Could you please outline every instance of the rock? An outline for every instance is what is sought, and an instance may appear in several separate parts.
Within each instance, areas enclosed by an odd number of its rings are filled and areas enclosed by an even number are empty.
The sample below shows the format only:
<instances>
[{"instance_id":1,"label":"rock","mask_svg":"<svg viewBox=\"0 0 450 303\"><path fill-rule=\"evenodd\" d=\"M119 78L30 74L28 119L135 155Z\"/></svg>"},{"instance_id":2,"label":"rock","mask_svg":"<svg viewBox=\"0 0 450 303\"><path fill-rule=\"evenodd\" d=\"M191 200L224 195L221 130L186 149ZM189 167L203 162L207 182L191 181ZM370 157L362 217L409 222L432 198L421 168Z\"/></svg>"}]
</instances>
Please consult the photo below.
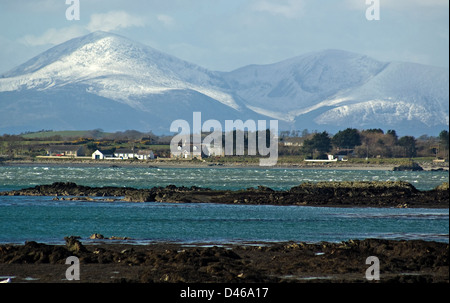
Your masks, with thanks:
<instances>
[{"instance_id":1,"label":"rock","mask_svg":"<svg viewBox=\"0 0 450 303\"><path fill-rule=\"evenodd\" d=\"M66 242L66 246L69 251L78 253L83 252L87 252L87 250L76 237L70 236L71 237L66 237L64 238Z\"/></svg>"},{"instance_id":2,"label":"rock","mask_svg":"<svg viewBox=\"0 0 450 303\"><path fill-rule=\"evenodd\" d=\"M42 185L31 188L7 192L0 192L0 195L17 196L21 195L30 196L40 196L45 195L49 196L62 195L76 196L78 200L91 201L106 201L106 199L97 200L90 197L124 197L122 201L136 202L200 203L222 203L226 204L239 203L251 204L284 205L331 206L337 207L342 206L369 207L394 207L400 204L408 203L408 207L448 207L449 202L448 195L448 185L443 185L432 191L419 191L409 183L400 181L388 181L354 182L347 181L343 182L330 182L304 183L285 191L278 191L262 186L245 190L215 190L208 188L190 187L178 187L171 185L164 188L156 187L149 189L140 189L113 187L95 188L83 186L78 186L74 183L54 183L50 185ZM117 200L108 199L113 202Z\"/></svg>"},{"instance_id":3,"label":"rock","mask_svg":"<svg viewBox=\"0 0 450 303\"><path fill-rule=\"evenodd\" d=\"M423 171L423 168L417 163L414 162L408 165L401 165L393 168L393 171Z\"/></svg>"},{"instance_id":4,"label":"rock","mask_svg":"<svg viewBox=\"0 0 450 303\"><path fill-rule=\"evenodd\" d=\"M435 190L442 191L448 191L449 189L449 183L447 182L445 182L435 188Z\"/></svg>"},{"instance_id":5,"label":"rock","mask_svg":"<svg viewBox=\"0 0 450 303\"><path fill-rule=\"evenodd\" d=\"M131 190L127 192L125 196L124 201L131 202L154 202L155 200L155 194L149 191L145 190Z\"/></svg>"},{"instance_id":6,"label":"rock","mask_svg":"<svg viewBox=\"0 0 450 303\"><path fill-rule=\"evenodd\" d=\"M90 239L105 239L105 237L101 234L96 233L92 234L89 238Z\"/></svg>"},{"instance_id":7,"label":"rock","mask_svg":"<svg viewBox=\"0 0 450 303\"><path fill-rule=\"evenodd\" d=\"M98 239L107 240L128 240L131 238L125 237L120 237L116 236L106 237L104 235L96 233L94 233L88 238L94 240Z\"/></svg>"},{"instance_id":8,"label":"rock","mask_svg":"<svg viewBox=\"0 0 450 303\"><path fill-rule=\"evenodd\" d=\"M369 266L365 263L367 256L377 256L381 262L382 277L380 282L406 282L449 283L448 260L449 247L447 243L416 240L358 239L339 243L323 242L318 243L292 242L267 244L262 247L233 245L225 247L187 247L162 244L129 246L109 244L104 246L98 245L88 246L93 250L76 253L83 265L83 282L96 282L101 269L106 273L117 270L117 279L130 282L209 283L256 283L305 282L304 277L330 276L340 275L339 279L332 278L331 282L365 282L364 273ZM77 237L66 237L67 246L41 244L31 241L21 245L0 245L0 264L10 264L15 269L14 274L19 277L27 276L30 271L29 265L45 263L64 265L67 257L75 254L67 248L79 244ZM61 270L61 274L54 274L55 267L42 267L32 275L48 282L52 274L56 282L60 281L67 264ZM101 282L113 282L109 274L100 276ZM310 282L324 282L324 280L306 280Z\"/></svg>"},{"instance_id":9,"label":"rock","mask_svg":"<svg viewBox=\"0 0 450 303\"><path fill-rule=\"evenodd\" d=\"M258 186L257 189L258 191L271 193L275 191L274 190L268 187L262 186Z\"/></svg>"},{"instance_id":10,"label":"rock","mask_svg":"<svg viewBox=\"0 0 450 303\"><path fill-rule=\"evenodd\" d=\"M357 182L349 181L344 181L342 182L321 182L313 183L307 182L292 188L289 192L293 193L305 195L307 199L315 200L319 199L347 198L352 200L357 197L373 197L398 195L407 196L417 192L417 189L409 183L401 181L384 181L380 182L370 181L361 181Z\"/></svg>"},{"instance_id":11,"label":"rock","mask_svg":"<svg viewBox=\"0 0 450 303\"><path fill-rule=\"evenodd\" d=\"M127 240L131 239L127 237L122 237L112 236L107 239L114 240Z\"/></svg>"}]
</instances>

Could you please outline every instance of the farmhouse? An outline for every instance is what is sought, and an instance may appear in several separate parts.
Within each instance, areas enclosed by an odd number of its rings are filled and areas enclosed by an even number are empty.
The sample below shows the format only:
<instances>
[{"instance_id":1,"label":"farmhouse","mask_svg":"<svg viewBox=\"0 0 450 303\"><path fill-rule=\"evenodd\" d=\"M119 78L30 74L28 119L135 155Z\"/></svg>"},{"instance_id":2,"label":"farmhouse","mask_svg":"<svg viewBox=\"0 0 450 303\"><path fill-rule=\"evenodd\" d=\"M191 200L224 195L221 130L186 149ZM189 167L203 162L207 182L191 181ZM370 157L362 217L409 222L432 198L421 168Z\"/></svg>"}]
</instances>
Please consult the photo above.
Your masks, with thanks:
<instances>
[{"instance_id":1,"label":"farmhouse","mask_svg":"<svg viewBox=\"0 0 450 303\"><path fill-rule=\"evenodd\" d=\"M181 145L177 146L177 150L176 151L171 153L171 157L174 158L192 159L195 158L202 159L202 157L206 156L203 152L201 146L203 145L199 144L195 144L191 143L189 144L183 143L183 145Z\"/></svg>"},{"instance_id":2,"label":"farmhouse","mask_svg":"<svg viewBox=\"0 0 450 303\"><path fill-rule=\"evenodd\" d=\"M176 151L171 153L171 157L174 158L192 159L194 158L201 159L205 157L218 156L224 156L224 152L223 147L219 146L200 144L194 144L192 143L188 144L184 143L178 146Z\"/></svg>"},{"instance_id":3,"label":"farmhouse","mask_svg":"<svg viewBox=\"0 0 450 303\"><path fill-rule=\"evenodd\" d=\"M139 150L137 154L135 154L136 158L138 158L140 160L144 160L153 159L155 158L154 153L150 150Z\"/></svg>"},{"instance_id":4,"label":"farmhouse","mask_svg":"<svg viewBox=\"0 0 450 303\"><path fill-rule=\"evenodd\" d=\"M204 148L204 152L206 153L206 156L211 157L215 156L217 157L221 157L225 156L224 150L222 147L222 146L211 144L207 145L202 145L207 148Z\"/></svg>"},{"instance_id":5,"label":"farmhouse","mask_svg":"<svg viewBox=\"0 0 450 303\"><path fill-rule=\"evenodd\" d=\"M138 150L136 153L134 150L130 149L120 148L121 149L117 149L114 153L114 157L118 159L123 159L123 160L136 158L140 160L144 160L153 159L155 158L153 151L149 150Z\"/></svg>"},{"instance_id":6,"label":"farmhouse","mask_svg":"<svg viewBox=\"0 0 450 303\"><path fill-rule=\"evenodd\" d=\"M116 149L116 151L114 153L114 157L120 159L125 159L123 160L129 159L133 159L135 156L135 154L133 150L131 149L119 148L121 149Z\"/></svg>"},{"instance_id":7,"label":"farmhouse","mask_svg":"<svg viewBox=\"0 0 450 303\"><path fill-rule=\"evenodd\" d=\"M134 152L134 151L130 149L126 149L120 148L122 149L117 149L114 153L110 151L98 150L95 151L92 155L92 159L97 159L104 160L102 159L123 160L134 159L145 160L154 159L154 153L150 150L139 150L138 152Z\"/></svg>"},{"instance_id":8,"label":"farmhouse","mask_svg":"<svg viewBox=\"0 0 450 303\"><path fill-rule=\"evenodd\" d=\"M82 146L72 145L56 145L54 146L49 146L47 149L47 156L61 156L72 157L76 157L80 156L82 150Z\"/></svg>"}]
</instances>

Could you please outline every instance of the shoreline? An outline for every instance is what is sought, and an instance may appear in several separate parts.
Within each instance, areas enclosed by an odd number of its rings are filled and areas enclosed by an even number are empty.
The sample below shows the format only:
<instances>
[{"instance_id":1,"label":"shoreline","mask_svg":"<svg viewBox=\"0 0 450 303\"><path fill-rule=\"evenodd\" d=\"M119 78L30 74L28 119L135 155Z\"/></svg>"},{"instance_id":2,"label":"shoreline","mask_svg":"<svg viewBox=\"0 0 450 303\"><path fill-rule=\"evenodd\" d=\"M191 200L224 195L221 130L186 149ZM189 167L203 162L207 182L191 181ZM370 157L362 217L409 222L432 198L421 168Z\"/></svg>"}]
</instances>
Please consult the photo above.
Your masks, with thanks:
<instances>
[{"instance_id":1,"label":"shoreline","mask_svg":"<svg viewBox=\"0 0 450 303\"><path fill-rule=\"evenodd\" d=\"M279 163L273 166L260 166L256 163L234 162L212 162L169 160L154 160L142 162L138 160L134 161L124 160L102 160L76 159L41 159L37 160L8 160L0 162L0 166L59 166L82 167L111 167L111 166L135 168L239 168L262 169L307 169L340 170L387 170L391 171L398 165L392 164L378 164L356 163L349 163L345 162L333 163ZM448 162L442 165L437 165L430 163L422 164L424 171L430 171L434 169L442 169L449 172Z\"/></svg>"},{"instance_id":2,"label":"shoreline","mask_svg":"<svg viewBox=\"0 0 450 303\"><path fill-rule=\"evenodd\" d=\"M162 243L139 245L111 243L101 244L83 244L74 237L66 237L66 245L48 245L31 241L21 245L0 245L0 278L11 278L12 283L74 283L64 278L68 265L64 265L67 257L76 256L80 261L81 280L74 282L89 283L112 283L116 282L139 283L321 283L359 283L366 282L365 273L368 266L365 261L368 256L377 256L380 261L381 283L415 282L428 283L449 283L448 243L432 242L417 240L385 240L377 239L351 240L338 243L322 242L316 243L294 242L256 243L252 245L228 244L215 245L198 243L187 245L172 243Z\"/></svg>"},{"instance_id":3,"label":"shoreline","mask_svg":"<svg viewBox=\"0 0 450 303\"><path fill-rule=\"evenodd\" d=\"M80 160L71 161L67 160L44 160L46 161L41 160L37 161L5 161L2 166L52 166L89 167L109 167L144 168L214 168L218 169L225 168L238 168L261 169L321 169L362 170L392 170L395 165L358 165L354 164L345 166L321 164L278 164L274 166L260 166L257 164L235 162L237 163L194 163L186 161L184 162L179 161L175 162L167 161L159 161L143 162L120 160L107 160L104 162Z\"/></svg>"}]
</instances>

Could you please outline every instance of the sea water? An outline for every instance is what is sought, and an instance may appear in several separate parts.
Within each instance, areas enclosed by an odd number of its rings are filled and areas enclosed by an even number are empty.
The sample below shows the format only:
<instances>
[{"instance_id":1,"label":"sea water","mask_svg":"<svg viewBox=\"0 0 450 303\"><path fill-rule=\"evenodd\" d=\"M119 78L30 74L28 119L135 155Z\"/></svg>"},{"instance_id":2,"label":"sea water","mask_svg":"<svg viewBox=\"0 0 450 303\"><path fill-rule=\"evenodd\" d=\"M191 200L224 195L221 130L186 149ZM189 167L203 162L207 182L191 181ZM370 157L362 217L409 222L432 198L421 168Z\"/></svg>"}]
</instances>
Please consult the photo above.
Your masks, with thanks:
<instances>
[{"instance_id":1,"label":"sea water","mask_svg":"<svg viewBox=\"0 0 450 303\"><path fill-rule=\"evenodd\" d=\"M99 233L105 236L128 237L130 243L170 242L191 243L217 243L293 241L317 242L324 241L338 242L353 239L378 238L389 239L420 239L430 241L449 242L449 209L349 208L255 205L233 205L190 203L156 203L53 201L53 197L22 197L6 196L0 198L0 243L22 243L30 240L47 243L64 243L64 236L79 236L86 241L92 233ZM74 182L81 185L94 186L126 186L140 188L171 185L207 187L217 189L241 189L261 185L280 190L285 190L304 182L333 181L388 181L407 181L420 190L429 190L444 182L448 182L448 172L408 172L349 170L319 170L244 168L136 168L33 166L11 167L0 167L0 190L9 190L56 182Z\"/></svg>"},{"instance_id":2,"label":"sea water","mask_svg":"<svg viewBox=\"0 0 450 303\"><path fill-rule=\"evenodd\" d=\"M167 185L209 187L207 188L238 190L261 185L269 187L275 190L287 190L304 182L333 181L405 181L410 183L420 190L429 190L449 180L449 171L422 171L418 172L377 170L290 169L280 168L161 168L153 167L149 168L139 167L74 167L35 165L33 166L0 166L0 191L17 189L56 182L73 182L80 185L93 186L126 186L136 188L148 188Z\"/></svg>"}]
</instances>

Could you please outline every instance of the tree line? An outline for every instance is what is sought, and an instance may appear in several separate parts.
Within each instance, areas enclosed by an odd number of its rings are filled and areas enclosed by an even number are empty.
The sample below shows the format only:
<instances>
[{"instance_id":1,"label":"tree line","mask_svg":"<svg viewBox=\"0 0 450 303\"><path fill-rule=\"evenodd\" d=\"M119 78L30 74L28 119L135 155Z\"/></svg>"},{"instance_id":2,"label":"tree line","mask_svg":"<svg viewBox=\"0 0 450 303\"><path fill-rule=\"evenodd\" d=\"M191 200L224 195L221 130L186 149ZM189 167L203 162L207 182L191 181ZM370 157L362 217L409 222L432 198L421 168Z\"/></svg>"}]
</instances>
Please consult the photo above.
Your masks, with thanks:
<instances>
[{"instance_id":1,"label":"tree line","mask_svg":"<svg viewBox=\"0 0 450 303\"><path fill-rule=\"evenodd\" d=\"M440 157L448 159L449 141L449 134L447 130L441 131L438 137L431 137L424 135L417 139L412 136L405 136L399 137L395 130L389 130L385 133L382 129L369 129L361 131L353 128L348 128L339 132L332 136L325 131L307 135L298 151L309 158L326 158L328 153L332 152L350 155L361 158L365 158L380 157L384 158L395 157L406 157L410 158L420 156L431 156Z\"/></svg>"}]
</instances>

